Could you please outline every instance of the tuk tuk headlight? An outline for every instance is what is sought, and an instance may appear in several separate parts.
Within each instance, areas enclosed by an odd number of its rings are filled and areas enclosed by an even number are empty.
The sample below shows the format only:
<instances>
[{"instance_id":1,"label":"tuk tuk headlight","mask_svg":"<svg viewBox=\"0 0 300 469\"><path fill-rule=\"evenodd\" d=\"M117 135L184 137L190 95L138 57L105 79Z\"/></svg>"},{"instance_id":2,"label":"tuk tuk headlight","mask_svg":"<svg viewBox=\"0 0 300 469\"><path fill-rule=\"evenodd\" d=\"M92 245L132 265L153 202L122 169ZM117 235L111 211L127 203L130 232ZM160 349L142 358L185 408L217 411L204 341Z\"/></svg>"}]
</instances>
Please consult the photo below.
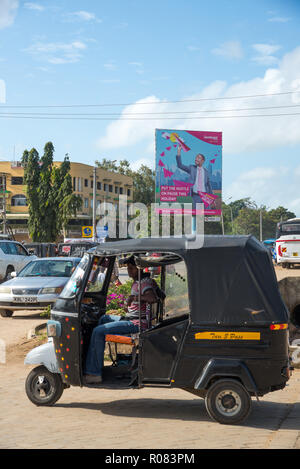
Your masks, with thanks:
<instances>
[{"instance_id":1,"label":"tuk tuk headlight","mask_svg":"<svg viewBox=\"0 0 300 469\"><path fill-rule=\"evenodd\" d=\"M43 288L40 292L42 294L57 294L61 293L61 292L63 288L64 287L45 287L47 288Z\"/></svg>"},{"instance_id":2,"label":"tuk tuk headlight","mask_svg":"<svg viewBox=\"0 0 300 469\"><path fill-rule=\"evenodd\" d=\"M47 336L50 337L59 337L61 334L61 325L58 321L50 320L48 321L47 322Z\"/></svg>"},{"instance_id":3,"label":"tuk tuk headlight","mask_svg":"<svg viewBox=\"0 0 300 469\"><path fill-rule=\"evenodd\" d=\"M11 289L12 288L3 286L1 287L0 288L0 293L6 293L10 294L11 293Z\"/></svg>"}]
</instances>

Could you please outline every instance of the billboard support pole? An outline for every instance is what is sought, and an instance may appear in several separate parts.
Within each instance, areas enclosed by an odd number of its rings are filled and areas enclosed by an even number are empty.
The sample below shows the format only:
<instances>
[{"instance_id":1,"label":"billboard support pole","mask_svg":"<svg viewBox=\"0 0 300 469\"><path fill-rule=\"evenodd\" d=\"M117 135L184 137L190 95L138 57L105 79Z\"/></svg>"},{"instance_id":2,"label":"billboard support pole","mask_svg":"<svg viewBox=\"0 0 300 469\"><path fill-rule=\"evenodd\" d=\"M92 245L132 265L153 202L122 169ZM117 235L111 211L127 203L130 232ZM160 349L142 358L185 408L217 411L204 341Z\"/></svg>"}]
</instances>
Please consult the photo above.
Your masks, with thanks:
<instances>
[{"instance_id":1,"label":"billboard support pole","mask_svg":"<svg viewBox=\"0 0 300 469\"><path fill-rule=\"evenodd\" d=\"M194 214L192 217L192 234L196 234L196 217Z\"/></svg>"},{"instance_id":2,"label":"billboard support pole","mask_svg":"<svg viewBox=\"0 0 300 469\"><path fill-rule=\"evenodd\" d=\"M97 240L96 239L96 167L94 167L93 170L93 213L93 241Z\"/></svg>"}]
</instances>

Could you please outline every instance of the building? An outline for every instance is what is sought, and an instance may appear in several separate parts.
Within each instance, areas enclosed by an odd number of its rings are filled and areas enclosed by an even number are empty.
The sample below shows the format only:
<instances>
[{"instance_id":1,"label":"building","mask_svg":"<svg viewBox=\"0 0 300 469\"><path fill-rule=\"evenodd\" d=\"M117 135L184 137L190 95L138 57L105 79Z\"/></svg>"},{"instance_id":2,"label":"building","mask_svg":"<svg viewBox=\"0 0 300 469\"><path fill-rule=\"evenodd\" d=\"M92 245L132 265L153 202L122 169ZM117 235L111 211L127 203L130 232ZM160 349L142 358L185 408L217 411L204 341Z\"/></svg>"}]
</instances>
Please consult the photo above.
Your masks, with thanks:
<instances>
[{"instance_id":1,"label":"building","mask_svg":"<svg viewBox=\"0 0 300 469\"><path fill-rule=\"evenodd\" d=\"M29 237L27 225L29 216L26 198L26 189L23 183L24 174L24 170L20 162L10 162L0 162L0 211L6 215L6 222L11 229L16 240L29 240ZM70 174L72 178L74 193L82 197L82 209L78 211L76 219L70 220L67 235L69 237L82 237L82 226L92 226L93 200L93 166L80 163L71 162ZM133 190L133 179L127 176L104 170L99 167L96 171L96 201L97 205L105 201L113 204L118 208L119 195L127 195L129 203L132 202ZM62 162L54 162L54 165L59 166Z\"/></svg>"}]
</instances>

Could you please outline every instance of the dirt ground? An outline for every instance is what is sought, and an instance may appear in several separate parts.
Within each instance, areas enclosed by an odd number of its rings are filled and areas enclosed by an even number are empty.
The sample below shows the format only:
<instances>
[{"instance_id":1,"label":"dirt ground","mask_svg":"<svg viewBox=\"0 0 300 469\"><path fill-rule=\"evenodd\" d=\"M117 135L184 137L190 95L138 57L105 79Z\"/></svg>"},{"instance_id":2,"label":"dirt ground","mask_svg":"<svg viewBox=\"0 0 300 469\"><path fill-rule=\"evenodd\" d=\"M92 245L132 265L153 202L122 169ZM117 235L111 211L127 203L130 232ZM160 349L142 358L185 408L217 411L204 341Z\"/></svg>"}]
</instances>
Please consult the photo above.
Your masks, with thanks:
<instances>
[{"instance_id":1,"label":"dirt ground","mask_svg":"<svg viewBox=\"0 0 300 469\"><path fill-rule=\"evenodd\" d=\"M283 268L280 266L275 266L275 270L278 281L279 280L286 277L300 277L300 266L294 267L289 269L285 268Z\"/></svg>"},{"instance_id":2,"label":"dirt ground","mask_svg":"<svg viewBox=\"0 0 300 469\"><path fill-rule=\"evenodd\" d=\"M40 338L30 338L30 332L38 325L45 323L45 319L39 317L38 313L18 312L11 318L0 318L0 338L6 342L6 362L0 365L0 449L97 448L117 453L121 449L160 449L191 449L197 451L201 449L283 449L300 448L300 371L295 370L287 388L266 395L258 402L253 398L252 405L252 413L244 424L236 426L223 426L211 420L206 411L204 401L184 391L176 389L144 388L140 390L102 390L72 387L64 391L63 396L53 407L36 407L28 399L25 393L24 384L31 367L24 366L24 358L27 352L42 342ZM284 269L276 267L276 274L279 280L285 276L300 276L300 269Z\"/></svg>"}]
</instances>

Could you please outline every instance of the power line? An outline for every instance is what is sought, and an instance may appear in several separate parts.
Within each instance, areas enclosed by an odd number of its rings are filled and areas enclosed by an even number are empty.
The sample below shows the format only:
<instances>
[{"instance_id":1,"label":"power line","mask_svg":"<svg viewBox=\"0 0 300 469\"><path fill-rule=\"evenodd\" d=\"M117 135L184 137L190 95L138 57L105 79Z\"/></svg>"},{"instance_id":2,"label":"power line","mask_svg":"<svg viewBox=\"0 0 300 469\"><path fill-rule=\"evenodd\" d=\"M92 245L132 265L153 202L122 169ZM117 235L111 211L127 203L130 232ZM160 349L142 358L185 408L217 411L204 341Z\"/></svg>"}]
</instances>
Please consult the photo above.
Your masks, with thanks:
<instances>
[{"instance_id":1,"label":"power line","mask_svg":"<svg viewBox=\"0 0 300 469\"><path fill-rule=\"evenodd\" d=\"M32 116L8 115L0 114L0 118L17 119L27 119L50 120L84 120L105 121L109 120L114 121L118 120L121 121L132 121L163 120L170 120L183 119L188 120L211 119L221 119L238 118L261 117L272 117L289 116L293 116L300 115L300 113L283 113L279 114L259 114L245 115L223 116L213 116L175 117L164 117L126 118L119 118L121 119L107 117L103 118L98 117L62 117L36 116Z\"/></svg>"},{"instance_id":2,"label":"power line","mask_svg":"<svg viewBox=\"0 0 300 469\"><path fill-rule=\"evenodd\" d=\"M177 114L197 114L201 112L207 113L245 111L264 110L275 109L292 108L296 108L300 107L300 104L296 104L294 105L288 105L270 106L247 108L219 109L211 110L202 109L195 111L174 111L152 112L130 113L70 113L44 113L34 112L36 113L28 112L1 112L0 110L0 115L10 116L48 116L50 117L63 116L116 116L120 117L125 116L133 116L154 115Z\"/></svg>"},{"instance_id":3,"label":"power line","mask_svg":"<svg viewBox=\"0 0 300 469\"><path fill-rule=\"evenodd\" d=\"M267 97L274 96L289 95L293 94L300 93L300 89L299 91L290 91L284 92L270 93L251 95L238 96L222 97L208 98L190 99L167 101L159 101L161 102L153 101L149 101L147 102L143 101L139 102L123 103L113 103L91 104L82 104L60 105L1 105L1 108L61 108L84 107L103 107L120 106L139 105L164 104L194 102L211 101L220 100L243 99L248 98Z\"/></svg>"}]
</instances>

